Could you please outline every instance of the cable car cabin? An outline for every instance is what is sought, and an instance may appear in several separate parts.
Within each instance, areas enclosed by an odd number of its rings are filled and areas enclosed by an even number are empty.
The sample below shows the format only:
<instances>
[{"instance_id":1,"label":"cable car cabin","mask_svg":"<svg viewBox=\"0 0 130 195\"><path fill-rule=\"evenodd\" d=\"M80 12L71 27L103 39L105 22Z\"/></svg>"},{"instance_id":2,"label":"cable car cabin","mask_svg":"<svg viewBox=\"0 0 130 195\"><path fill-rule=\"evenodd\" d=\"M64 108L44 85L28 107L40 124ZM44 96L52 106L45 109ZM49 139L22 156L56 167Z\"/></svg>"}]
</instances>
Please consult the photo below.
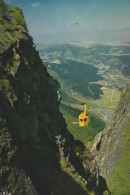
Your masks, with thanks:
<instances>
[{"instance_id":1,"label":"cable car cabin","mask_svg":"<svg viewBox=\"0 0 130 195\"><path fill-rule=\"evenodd\" d=\"M84 105L84 112L79 115L79 126L83 127L88 125L90 121L90 118L88 112L87 107L85 103L80 104L83 105Z\"/></svg>"}]
</instances>

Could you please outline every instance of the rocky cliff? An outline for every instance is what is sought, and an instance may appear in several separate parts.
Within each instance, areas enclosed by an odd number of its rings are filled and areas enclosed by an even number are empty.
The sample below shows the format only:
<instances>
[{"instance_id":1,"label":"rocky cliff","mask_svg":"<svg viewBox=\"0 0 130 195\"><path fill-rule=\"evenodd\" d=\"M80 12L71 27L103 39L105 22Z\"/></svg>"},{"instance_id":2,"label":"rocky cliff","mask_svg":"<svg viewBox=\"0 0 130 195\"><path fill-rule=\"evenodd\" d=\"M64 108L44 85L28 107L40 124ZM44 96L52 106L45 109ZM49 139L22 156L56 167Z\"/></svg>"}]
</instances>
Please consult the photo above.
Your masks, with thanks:
<instances>
[{"instance_id":1,"label":"rocky cliff","mask_svg":"<svg viewBox=\"0 0 130 195\"><path fill-rule=\"evenodd\" d=\"M129 164L130 160L130 152L129 148L130 132L130 83L128 83L126 87L122 92L121 96L120 101L117 108L111 121L107 126L105 130L96 136L92 146L91 151L94 155L100 171L100 173L106 180L108 184L110 190L114 194L129 194L130 190L130 186L129 173L130 168Z\"/></svg>"},{"instance_id":2,"label":"rocky cliff","mask_svg":"<svg viewBox=\"0 0 130 195\"><path fill-rule=\"evenodd\" d=\"M81 176L85 175L83 167L79 160L70 146L74 141L72 136L67 130L65 121L59 110L60 97L59 96L59 84L49 75L36 50L32 39L29 35L22 12L19 8L11 8L5 5L2 0L0 0L0 192L9 192L13 195L19 194L17 195L48 194L86 194L78 184L67 174L61 169L60 160L62 156L66 157L69 156L70 164L72 160L74 168Z\"/></svg>"}]
</instances>

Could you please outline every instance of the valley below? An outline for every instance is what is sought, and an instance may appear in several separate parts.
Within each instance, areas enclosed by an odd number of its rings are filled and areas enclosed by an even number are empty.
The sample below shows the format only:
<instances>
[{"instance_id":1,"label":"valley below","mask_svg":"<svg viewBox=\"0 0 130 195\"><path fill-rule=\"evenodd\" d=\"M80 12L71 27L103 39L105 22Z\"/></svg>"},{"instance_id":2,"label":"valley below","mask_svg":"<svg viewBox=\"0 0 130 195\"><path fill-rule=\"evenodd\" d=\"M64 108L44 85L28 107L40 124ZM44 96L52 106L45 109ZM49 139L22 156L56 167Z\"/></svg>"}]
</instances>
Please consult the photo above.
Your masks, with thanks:
<instances>
[{"instance_id":1,"label":"valley below","mask_svg":"<svg viewBox=\"0 0 130 195\"><path fill-rule=\"evenodd\" d=\"M47 68L49 73L60 83L61 91L61 105L60 107L68 126L69 131L74 135L75 139L78 139L82 141L86 144L87 142L92 140L96 135L96 134L104 129L106 123L110 120L113 113L119 101L121 92L130 78L130 44L126 42L122 43L95 43L85 42L83 43L77 43L54 45L50 45L37 44L37 49L39 50L40 56L44 64ZM79 127L78 122L78 116L83 109L81 105L82 101L86 103L91 117L91 122L89 126L84 128Z\"/></svg>"}]
</instances>

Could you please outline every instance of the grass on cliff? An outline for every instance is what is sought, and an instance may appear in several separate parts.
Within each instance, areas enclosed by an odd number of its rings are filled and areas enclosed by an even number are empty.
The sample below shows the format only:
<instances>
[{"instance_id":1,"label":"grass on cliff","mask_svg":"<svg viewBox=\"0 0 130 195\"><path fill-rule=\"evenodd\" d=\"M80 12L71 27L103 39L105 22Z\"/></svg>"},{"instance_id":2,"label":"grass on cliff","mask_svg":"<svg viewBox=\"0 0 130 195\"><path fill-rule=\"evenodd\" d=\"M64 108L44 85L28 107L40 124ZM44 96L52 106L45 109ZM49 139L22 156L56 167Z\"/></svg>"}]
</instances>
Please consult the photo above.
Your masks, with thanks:
<instances>
[{"instance_id":1,"label":"grass on cliff","mask_svg":"<svg viewBox=\"0 0 130 195\"><path fill-rule=\"evenodd\" d=\"M8 6L8 8L7 6L8 10L10 13L12 17L15 21L17 25L20 25L24 27L26 26L25 23L24 17L23 16L21 12L18 8L12 8Z\"/></svg>"},{"instance_id":2,"label":"grass on cliff","mask_svg":"<svg viewBox=\"0 0 130 195\"><path fill-rule=\"evenodd\" d=\"M111 181L109 181L108 186L109 184L109 188L113 195L128 195L130 192L130 148L130 121L127 126L127 128L123 137L122 143L123 147L121 148L123 148L120 160L119 161L117 166L115 167Z\"/></svg>"},{"instance_id":3,"label":"grass on cliff","mask_svg":"<svg viewBox=\"0 0 130 195\"><path fill-rule=\"evenodd\" d=\"M87 142L92 141L93 138L101 131L105 128L105 123L100 119L94 115L90 114L90 121L91 119L89 126L81 127L78 124L78 116L81 112L81 110L76 109L72 107L62 104L60 110L61 108L61 112L62 112L67 124L67 128L73 136L74 136L75 140L79 140L85 144L87 144Z\"/></svg>"}]
</instances>

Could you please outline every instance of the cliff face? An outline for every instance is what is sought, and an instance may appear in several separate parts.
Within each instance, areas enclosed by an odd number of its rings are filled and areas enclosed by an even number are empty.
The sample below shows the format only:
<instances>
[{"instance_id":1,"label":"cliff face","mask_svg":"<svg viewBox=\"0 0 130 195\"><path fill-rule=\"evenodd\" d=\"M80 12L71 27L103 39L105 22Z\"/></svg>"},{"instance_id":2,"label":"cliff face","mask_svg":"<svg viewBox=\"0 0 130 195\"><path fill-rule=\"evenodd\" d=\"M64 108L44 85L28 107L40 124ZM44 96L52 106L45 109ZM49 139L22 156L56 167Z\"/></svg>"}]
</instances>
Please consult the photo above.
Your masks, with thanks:
<instances>
[{"instance_id":1,"label":"cliff face","mask_svg":"<svg viewBox=\"0 0 130 195\"><path fill-rule=\"evenodd\" d=\"M0 192L11 192L11 195L22 194L84 194L84 192L78 184L67 174L61 170L60 161L61 156L72 156L76 158L75 154L70 147L70 143L73 143L73 138L66 129L66 124L59 110L60 97L59 96L59 84L48 74L46 69L43 65L38 53L35 49L32 38L29 36L21 10L17 8L12 8L5 6L2 0L0 0ZM79 173L84 174L84 170L77 158L76 165Z\"/></svg>"},{"instance_id":2,"label":"cliff face","mask_svg":"<svg viewBox=\"0 0 130 195\"><path fill-rule=\"evenodd\" d=\"M130 165L129 167L130 157L129 147L130 133L130 83L128 83L126 87L122 92L119 104L115 112L112 120L107 126L105 130L96 136L91 149L91 151L94 155L97 163L99 167L100 173L106 180L109 186L108 186L110 190L111 191L115 194L129 194L130 188L129 190L130 182L129 177L129 173Z\"/></svg>"}]
</instances>

